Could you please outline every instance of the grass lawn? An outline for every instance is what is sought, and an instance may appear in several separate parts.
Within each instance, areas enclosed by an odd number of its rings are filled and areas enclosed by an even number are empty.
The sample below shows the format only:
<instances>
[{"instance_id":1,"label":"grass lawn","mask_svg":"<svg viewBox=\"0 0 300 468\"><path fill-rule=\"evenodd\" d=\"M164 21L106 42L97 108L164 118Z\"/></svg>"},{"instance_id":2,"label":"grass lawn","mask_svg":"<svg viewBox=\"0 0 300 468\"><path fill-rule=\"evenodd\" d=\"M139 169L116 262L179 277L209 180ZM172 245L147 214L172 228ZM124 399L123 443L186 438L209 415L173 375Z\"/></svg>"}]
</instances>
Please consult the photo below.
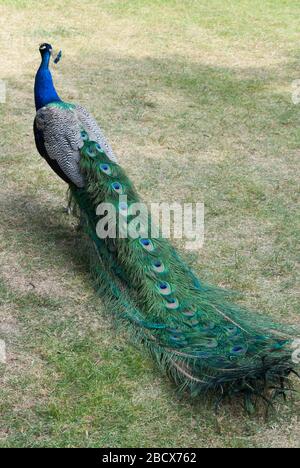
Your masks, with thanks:
<instances>
[{"instance_id":1,"label":"grass lawn","mask_svg":"<svg viewBox=\"0 0 300 468\"><path fill-rule=\"evenodd\" d=\"M34 74L39 64L38 44L46 41L63 50L63 60L54 71L55 82L63 100L78 102L90 109L104 129L121 161L146 201L206 202L206 242L202 251L187 256L203 280L244 292L244 303L283 322L299 322L299 303L297 299L297 270L299 258L299 150L300 146L299 109L291 100L292 81L299 78L300 3L293 0L78 0L26 1L0 0L0 78L7 84L7 102L0 105L0 308L0 338L7 343L7 365L0 365L0 446L5 447L177 447L299 447L299 403L277 402L278 412L266 422L262 413L248 418L237 403L227 403L216 416L210 403L177 396L173 386L160 374L144 351L134 347L126 333L118 329L105 314L105 304L95 297L75 220L64 213L66 187L37 155L32 134Z\"/></svg>"}]
</instances>

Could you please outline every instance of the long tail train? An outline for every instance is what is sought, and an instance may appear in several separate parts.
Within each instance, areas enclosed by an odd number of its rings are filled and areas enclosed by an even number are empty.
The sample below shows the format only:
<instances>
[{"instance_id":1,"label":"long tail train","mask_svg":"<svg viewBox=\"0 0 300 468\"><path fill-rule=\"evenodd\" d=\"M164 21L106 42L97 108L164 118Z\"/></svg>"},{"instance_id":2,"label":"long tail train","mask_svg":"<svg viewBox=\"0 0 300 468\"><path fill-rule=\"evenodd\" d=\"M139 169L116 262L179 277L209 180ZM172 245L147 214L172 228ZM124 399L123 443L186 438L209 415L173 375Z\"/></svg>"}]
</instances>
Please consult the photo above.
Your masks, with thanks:
<instances>
[{"instance_id":1,"label":"long tail train","mask_svg":"<svg viewBox=\"0 0 300 468\"><path fill-rule=\"evenodd\" d=\"M102 240L97 236L96 229L99 218L96 214L97 206L102 203L113 204L121 219L128 223L131 204L141 201L132 184L121 167L109 159L103 150L85 134L85 142L81 152L81 168L86 180L86 189L71 188L72 195L84 218L87 232L94 245L93 266L100 294L108 298L114 312L129 325L134 334L150 351L161 367L175 382L180 390L188 389L193 396L211 390L224 394L243 393L247 406L251 406L253 396L260 395L264 398L265 391L270 388L284 390L290 372L296 372L296 366L292 361L293 330L271 322L230 303L222 291L202 284L166 239L136 238L119 238ZM127 206L120 202L120 195L127 195Z\"/></svg>"}]
</instances>

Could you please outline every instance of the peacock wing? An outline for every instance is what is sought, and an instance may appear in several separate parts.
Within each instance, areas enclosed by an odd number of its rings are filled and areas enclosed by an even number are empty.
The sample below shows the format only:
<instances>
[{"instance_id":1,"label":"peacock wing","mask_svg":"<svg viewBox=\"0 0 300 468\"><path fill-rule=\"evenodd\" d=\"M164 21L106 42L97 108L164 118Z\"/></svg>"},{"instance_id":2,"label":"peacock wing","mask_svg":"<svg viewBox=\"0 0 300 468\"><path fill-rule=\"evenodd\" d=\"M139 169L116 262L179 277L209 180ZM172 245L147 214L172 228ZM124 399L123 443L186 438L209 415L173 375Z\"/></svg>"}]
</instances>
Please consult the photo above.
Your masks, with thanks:
<instances>
[{"instance_id":1,"label":"peacock wing","mask_svg":"<svg viewBox=\"0 0 300 468\"><path fill-rule=\"evenodd\" d=\"M112 149L109 143L103 133L101 128L98 125L96 121L92 115L83 107L79 105L76 105L75 110L76 115L79 121L84 128L88 134L90 139L98 143L105 152L108 158L117 163L117 158Z\"/></svg>"},{"instance_id":2,"label":"peacock wing","mask_svg":"<svg viewBox=\"0 0 300 468\"><path fill-rule=\"evenodd\" d=\"M80 150L83 145L83 141L81 137L81 128L75 113L71 109L49 105L40 109L36 115L35 124L38 131L42 136L46 153L51 160L55 160L66 177L78 187L81 188L86 184L79 165L80 157Z\"/></svg>"},{"instance_id":3,"label":"peacock wing","mask_svg":"<svg viewBox=\"0 0 300 468\"><path fill-rule=\"evenodd\" d=\"M83 146L83 142L82 131L88 133L91 139L98 143L112 161L116 162L117 158L96 122L86 109L79 105L72 105L61 102L47 105L39 110L36 115L35 126L42 140L46 152L49 159L56 161L59 167L67 179L68 179L78 187L81 188L85 186L85 181L79 163L81 157L80 151Z\"/></svg>"}]
</instances>

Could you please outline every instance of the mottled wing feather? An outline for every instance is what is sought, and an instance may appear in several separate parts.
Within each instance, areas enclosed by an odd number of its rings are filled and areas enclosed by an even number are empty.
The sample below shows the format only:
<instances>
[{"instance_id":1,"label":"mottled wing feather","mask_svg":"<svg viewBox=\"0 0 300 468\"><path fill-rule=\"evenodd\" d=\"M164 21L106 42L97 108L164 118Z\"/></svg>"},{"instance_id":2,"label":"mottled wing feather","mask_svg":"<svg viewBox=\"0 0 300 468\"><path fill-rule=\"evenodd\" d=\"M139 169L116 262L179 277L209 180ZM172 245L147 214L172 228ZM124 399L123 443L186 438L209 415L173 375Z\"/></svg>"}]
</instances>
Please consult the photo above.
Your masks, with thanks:
<instances>
[{"instance_id":1,"label":"mottled wing feather","mask_svg":"<svg viewBox=\"0 0 300 468\"><path fill-rule=\"evenodd\" d=\"M67 178L77 186L81 188L85 186L85 181L80 169L79 163L80 159L80 150L84 144L81 135L81 131L84 130L89 134L90 139L97 142L105 151L110 159L116 162L116 157L96 122L84 108L80 106L74 106L74 108L51 106L42 107L37 113L35 122L38 130L43 133L44 145L47 153L50 159L55 160Z\"/></svg>"},{"instance_id":2,"label":"mottled wing feather","mask_svg":"<svg viewBox=\"0 0 300 468\"><path fill-rule=\"evenodd\" d=\"M97 142L106 153L107 155L112 161L117 162L117 158L102 131L99 127L96 121L89 113L85 108L77 104L75 111L78 118L80 122L85 129L89 135L90 139Z\"/></svg>"},{"instance_id":3,"label":"mottled wing feather","mask_svg":"<svg viewBox=\"0 0 300 468\"><path fill-rule=\"evenodd\" d=\"M83 144L80 133L80 126L75 113L67 109L46 106L38 111L36 117L36 123L37 127L43 134L45 149L50 159L56 160L63 173L78 187L84 187L85 184L83 175L81 173L79 165L80 155L79 151Z\"/></svg>"}]
</instances>

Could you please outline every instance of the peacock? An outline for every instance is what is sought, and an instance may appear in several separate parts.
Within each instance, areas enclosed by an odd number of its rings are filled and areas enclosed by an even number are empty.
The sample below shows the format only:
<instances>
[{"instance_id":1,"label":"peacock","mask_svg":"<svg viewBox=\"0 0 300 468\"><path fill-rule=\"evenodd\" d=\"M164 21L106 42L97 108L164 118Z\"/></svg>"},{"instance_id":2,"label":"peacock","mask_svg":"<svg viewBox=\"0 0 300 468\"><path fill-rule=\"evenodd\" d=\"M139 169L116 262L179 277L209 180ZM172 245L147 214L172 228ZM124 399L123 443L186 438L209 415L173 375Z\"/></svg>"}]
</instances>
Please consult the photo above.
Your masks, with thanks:
<instances>
[{"instance_id":1,"label":"peacock","mask_svg":"<svg viewBox=\"0 0 300 468\"><path fill-rule=\"evenodd\" d=\"M36 74L34 90L36 111L34 123L34 133L37 150L59 177L68 184L72 200L77 208L91 248L91 263L97 293L106 299L106 303L115 318L130 331L133 338L148 349L158 365L171 379L179 391L192 397L207 394L214 395L218 401L227 396L243 396L246 408L252 409L259 398L270 401L274 395L283 394L289 388L291 372L297 374L297 367L292 358L295 330L270 321L260 314L254 314L233 303L231 297L220 288L209 286L198 279L196 275L166 238L146 236L123 236L100 238L97 234L97 227L101 217L96 210L99 205L105 203L114 207L117 213L116 224L126 226L132 219L131 206L141 201L133 184L119 164L115 154L95 120L84 107L63 101L57 94L49 67L53 51L50 43L40 45L41 63ZM58 62L62 53L53 61Z\"/></svg>"}]
</instances>

